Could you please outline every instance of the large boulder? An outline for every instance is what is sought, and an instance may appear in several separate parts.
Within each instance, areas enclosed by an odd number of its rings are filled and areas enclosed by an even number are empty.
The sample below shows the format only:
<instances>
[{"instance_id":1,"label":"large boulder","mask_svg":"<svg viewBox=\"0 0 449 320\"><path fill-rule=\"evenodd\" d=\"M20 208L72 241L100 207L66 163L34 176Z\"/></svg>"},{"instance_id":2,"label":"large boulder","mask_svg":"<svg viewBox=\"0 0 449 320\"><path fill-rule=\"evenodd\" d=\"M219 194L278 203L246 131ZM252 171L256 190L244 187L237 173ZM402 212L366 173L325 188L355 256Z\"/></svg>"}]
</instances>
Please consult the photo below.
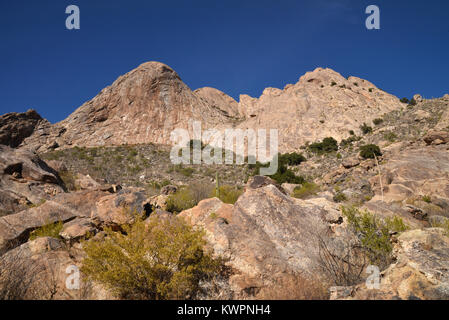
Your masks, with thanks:
<instances>
[{"instance_id":1,"label":"large boulder","mask_svg":"<svg viewBox=\"0 0 449 320\"><path fill-rule=\"evenodd\" d=\"M82 191L80 192L67 194L63 193L37 207L32 208L0 218L0 255L7 251L12 249L27 241L29 236L30 232L42 226L56 222L66 222L77 217L89 217L91 212L95 209L96 203L100 198L104 197L107 193L100 191Z\"/></svg>"},{"instance_id":2,"label":"large boulder","mask_svg":"<svg viewBox=\"0 0 449 320\"><path fill-rule=\"evenodd\" d=\"M262 288L268 288L285 275L299 273L316 276L317 272L319 253L319 239L324 239L329 245L338 248L341 244L336 240L337 230L342 220L338 211L332 212L326 210L328 201L324 199L309 201L305 201L289 197L282 192L273 183L257 188L247 188L245 192L234 205L225 204L216 198L201 201L196 207L182 212L180 215L193 225L205 228L208 241L212 247L215 254L224 258L227 264L234 271L230 279L230 283L236 298L255 298Z\"/></svg>"},{"instance_id":3,"label":"large boulder","mask_svg":"<svg viewBox=\"0 0 449 320\"><path fill-rule=\"evenodd\" d=\"M370 180L372 187L376 195L371 201L379 201L392 202L403 201L418 196L432 195L433 199L449 200L449 152L432 147L411 149L395 155L389 159L386 163L381 166L381 172L383 192L381 192L379 176L375 176Z\"/></svg>"},{"instance_id":4,"label":"large boulder","mask_svg":"<svg viewBox=\"0 0 449 320\"><path fill-rule=\"evenodd\" d=\"M105 196L98 201L95 208L92 212L90 217L97 226L108 226L116 229L123 225L129 224L133 223L138 216L146 216L150 215L152 208L150 204L148 204L147 199L143 191L136 190L122 189L118 193Z\"/></svg>"},{"instance_id":5,"label":"large boulder","mask_svg":"<svg viewBox=\"0 0 449 320\"><path fill-rule=\"evenodd\" d=\"M64 191L64 186L56 171L51 168L34 153L26 150L14 149L0 144L0 216L2 215L14 213L40 203L45 200L49 200L54 196Z\"/></svg>"}]
</instances>

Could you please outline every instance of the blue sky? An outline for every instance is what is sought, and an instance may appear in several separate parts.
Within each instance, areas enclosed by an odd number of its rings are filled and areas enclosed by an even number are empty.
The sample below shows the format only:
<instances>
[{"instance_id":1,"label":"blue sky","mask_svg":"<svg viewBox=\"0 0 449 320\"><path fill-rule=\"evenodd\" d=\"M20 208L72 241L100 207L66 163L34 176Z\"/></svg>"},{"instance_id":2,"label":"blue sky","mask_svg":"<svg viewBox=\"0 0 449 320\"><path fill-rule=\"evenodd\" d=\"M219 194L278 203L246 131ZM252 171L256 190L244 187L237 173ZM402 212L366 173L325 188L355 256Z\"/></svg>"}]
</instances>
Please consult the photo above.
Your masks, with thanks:
<instances>
[{"instance_id":1,"label":"blue sky","mask_svg":"<svg viewBox=\"0 0 449 320\"><path fill-rule=\"evenodd\" d=\"M265 87L283 88L287 83L295 83L302 74L318 67L330 67L345 76L352 75L367 79L382 89L400 97L410 97L417 92L428 98L441 96L449 91L449 1L443 0L409 1L405 0L276 0L177 1L127 0L16 0L0 2L0 114L8 112L22 112L32 107L52 122L60 121L120 76L146 61L161 61L175 69L187 85L193 89L205 86L215 87L238 99L239 93L259 97ZM65 8L71 4L79 5L81 13L81 30L70 31L65 28ZM381 12L381 30L366 30L365 25L365 8L371 4L379 5Z\"/></svg>"}]
</instances>

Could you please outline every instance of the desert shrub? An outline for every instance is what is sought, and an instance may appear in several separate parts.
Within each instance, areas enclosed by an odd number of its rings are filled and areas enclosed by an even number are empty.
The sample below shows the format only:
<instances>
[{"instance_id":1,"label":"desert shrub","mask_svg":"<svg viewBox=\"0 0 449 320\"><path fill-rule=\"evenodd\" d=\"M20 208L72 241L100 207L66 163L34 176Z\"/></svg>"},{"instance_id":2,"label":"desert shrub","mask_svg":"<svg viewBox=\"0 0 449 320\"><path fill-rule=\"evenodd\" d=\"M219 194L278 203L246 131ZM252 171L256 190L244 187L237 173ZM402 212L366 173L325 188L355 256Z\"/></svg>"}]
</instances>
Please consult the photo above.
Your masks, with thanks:
<instances>
[{"instance_id":1,"label":"desert shrub","mask_svg":"<svg viewBox=\"0 0 449 320\"><path fill-rule=\"evenodd\" d=\"M279 156L279 161L284 164L292 166L299 165L301 164L301 163L306 161L306 158L301 154L294 152L290 153L282 154Z\"/></svg>"},{"instance_id":2,"label":"desert shrub","mask_svg":"<svg viewBox=\"0 0 449 320\"><path fill-rule=\"evenodd\" d=\"M379 147L378 146L373 144L368 144L370 145L365 145L360 147L360 156L364 158L365 159L374 159L374 158L382 155L382 154Z\"/></svg>"},{"instance_id":3,"label":"desert shrub","mask_svg":"<svg viewBox=\"0 0 449 320\"><path fill-rule=\"evenodd\" d=\"M181 165L176 165L174 169L177 172L187 177L189 177L196 171L193 168L189 167L184 167Z\"/></svg>"},{"instance_id":4,"label":"desert shrub","mask_svg":"<svg viewBox=\"0 0 449 320\"><path fill-rule=\"evenodd\" d=\"M193 183L193 184L179 188L177 192L169 196L166 202L167 204L167 211L171 212L176 213L189 209L197 205L201 200L209 198L213 189L212 185L208 184L200 183Z\"/></svg>"},{"instance_id":5,"label":"desert shrub","mask_svg":"<svg viewBox=\"0 0 449 320\"><path fill-rule=\"evenodd\" d=\"M346 146L352 145L352 143L356 142L361 140L362 138L355 135L352 135L346 139L342 139L340 143L340 147L343 148L348 147Z\"/></svg>"},{"instance_id":6,"label":"desert shrub","mask_svg":"<svg viewBox=\"0 0 449 320\"><path fill-rule=\"evenodd\" d=\"M354 130L349 130L349 134L351 135L355 135L355 134Z\"/></svg>"},{"instance_id":7,"label":"desert shrub","mask_svg":"<svg viewBox=\"0 0 449 320\"><path fill-rule=\"evenodd\" d=\"M438 228L443 228L445 231L445 235L449 237L449 220L444 220L440 221L436 220L431 220L431 227Z\"/></svg>"},{"instance_id":8,"label":"desert shrub","mask_svg":"<svg viewBox=\"0 0 449 320\"><path fill-rule=\"evenodd\" d=\"M63 182L67 190L71 191L75 191L79 188L78 187L75 182L76 178L74 174L71 172L67 170L66 170L58 172L59 176Z\"/></svg>"},{"instance_id":9,"label":"desert shrub","mask_svg":"<svg viewBox=\"0 0 449 320\"><path fill-rule=\"evenodd\" d=\"M29 240L34 240L37 238L41 237L45 237L60 238L59 234L61 231L63 227L63 221L59 221L54 223L49 223L31 232L30 235Z\"/></svg>"},{"instance_id":10,"label":"desert shrub","mask_svg":"<svg viewBox=\"0 0 449 320\"><path fill-rule=\"evenodd\" d=\"M154 300L177 299L194 299L202 293L201 283L214 277L221 272L221 261L213 259L205 249L204 231L195 230L178 217L165 217L154 216L148 221L137 220L135 224L125 227L125 233L114 232L110 229L105 229L106 237L101 241L93 239L82 244L87 256L83 262L81 270L89 279L97 281L107 287L118 297L124 299L149 299Z\"/></svg>"},{"instance_id":11,"label":"desert shrub","mask_svg":"<svg viewBox=\"0 0 449 320\"><path fill-rule=\"evenodd\" d=\"M415 106L417 104L416 100L412 98L409 102L408 106Z\"/></svg>"},{"instance_id":12,"label":"desert shrub","mask_svg":"<svg viewBox=\"0 0 449 320\"><path fill-rule=\"evenodd\" d=\"M396 217L383 220L379 218L367 211L361 211L357 208L353 207L342 207L342 213L347 219L349 225L355 233L359 235L359 239L371 264L377 265L379 268L383 268L389 265L391 261L392 244L391 243L391 234L402 232L408 229L400 217Z\"/></svg>"},{"instance_id":13,"label":"desert shrub","mask_svg":"<svg viewBox=\"0 0 449 320\"><path fill-rule=\"evenodd\" d=\"M409 99L405 97L403 98L401 98L400 101L401 102L405 104L408 104L409 103Z\"/></svg>"},{"instance_id":14,"label":"desert shrub","mask_svg":"<svg viewBox=\"0 0 449 320\"><path fill-rule=\"evenodd\" d=\"M347 197L342 193L341 192L337 192L334 196L333 198L334 202L338 202L336 203L347 201Z\"/></svg>"},{"instance_id":15,"label":"desert shrub","mask_svg":"<svg viewBox=\"0 0 449 320\"><path fill-rule=\"evenodd\" d=\"M305 199L318 193L320 189L319 186L312 182L305 182L300 186L296 187L293 191L293 197L303 199Z\"/></svg>"},{"instance_id":16,"label":"desert shrub","mask_svg":"<svg viewBox=\"0 0 449 320\"><path fill-rule=\"evenodd\" d=\"M277 182L281 184L284 183L288 183L301 184L306 180L302 176L298 176L291 170L287 168L287 163L296 163L301 161L302 154L300 157L294 156L290 156L286 157L282 155L278 155L278 168L275 174L271 175L270 177ZM270 165L268 164L263 164L257 161L256 164L248 164L248 168L250 171L250 175L255 175L259 174L260 168L267 167Z\"/></svg>"},{"instance_id":17,"label":"desert shrub","mask_svg":"<svg viewBox=\"0 0 449 320\"><path fill-rule=\"evenodd\" d=\"M210 197L218 197L222 202L230 204L234 204L237 200L242 194L243 192L244 191L234 186L227 185L219 186L218 195L215 189L212 193Z\"/></svg>"},{"instance_id":18,"label":"desert shrub","mask_svg":"<svg viewBox=\"0 0 449 320\"><path fill-rule=\"evenodd\" d=\"M397 135L393 132L390 131L390 132L385 133L383 137L384 137L384 139L390 142L392 142L396 141L397 137Z\"/></svg>"},{"instance_id":19,"label":"desert shrub","mask_svg":"<svg viewBox=\"0 0 449 320\"><path fill-rule=\"evenodd\" d=\"M374 125L381 125L379 124L383 123L384 120L381 118L377 118L373 120Z\"/></svg>"},{"instance_id":20,"label":"desert shrub","mask_svg":"<svg viewBox=\"0 0 449 320\"><path fill-rule=\"evenodd\" d=\"M327 137L322 140L322 142L317 142L309 145L309 150L313 152L313 153L320 154L328 153L339 150L338 149L338 143L335 139L331 137Z\"/></svg>"},{"instance_id":21,"label":"desert shrub","mask_svg":"<svg viewBox=\"0 0 449 320\"><path fill-rule=\"evenodd\" d=\"M362 123L364 124L360 126L360 128L363 134L366 134L364 135L371 133L373 131L372 127L368 126L366 123Z\"/></svg>"},{"instance_id":22,"label":"desert shrub","mask_svg":"<svg viewBox=\"0 0 449 320\"><path fill-rule=\"evenodd\" d=\"M429 195L426 195L422 196L422 201L423 201L427 203L431 203L431 197Z\"/></svg>"}]
</instances>

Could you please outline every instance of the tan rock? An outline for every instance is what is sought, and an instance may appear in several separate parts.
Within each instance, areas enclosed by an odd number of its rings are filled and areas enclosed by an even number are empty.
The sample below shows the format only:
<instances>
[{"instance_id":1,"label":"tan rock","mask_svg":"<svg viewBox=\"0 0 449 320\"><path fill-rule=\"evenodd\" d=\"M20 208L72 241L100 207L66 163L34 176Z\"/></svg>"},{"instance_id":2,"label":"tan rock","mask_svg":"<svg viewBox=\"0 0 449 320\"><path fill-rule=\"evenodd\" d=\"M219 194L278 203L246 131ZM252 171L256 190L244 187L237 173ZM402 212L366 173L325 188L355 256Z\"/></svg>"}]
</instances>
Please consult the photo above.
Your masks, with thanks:
<instances>
[{"instance_id":1,"label":"tan rock","mask_svg":"<svg viewBox=\"0 0 449 320\"><path fill-rule=\"evenodd\" d=\"M449 132L445 131L431 131L427 133L427 135L422 139L429 145L434 145L445 144L449 142Z\"/></svg>"},{"instance_id":2,"label":"tan rock","mask_svg":"<svg viewBox=\"0 0 449 320\"><path fill-rule=\"evenodd\" d=\"M321 205L316 202L305 201L288 197L272 184L255 188L247 188L245 193L238 199L234 206L222 203L219 199L215 198L201 201L198 206L183 212L179 215L194 225L203 227L206 231L207 239L216 254L225 258L226 262L234 271L230 279L230 285L234 292L234 298L250 298L255 296L260 289L271 286L282 275L298 272L317 275L315 270L318 251L318 235L325 237L331 244L337 232L329 226L335 223L339 223L337 215L325 209L330 206L325 198L320 200Z\"/></svg>"}]
</instances>

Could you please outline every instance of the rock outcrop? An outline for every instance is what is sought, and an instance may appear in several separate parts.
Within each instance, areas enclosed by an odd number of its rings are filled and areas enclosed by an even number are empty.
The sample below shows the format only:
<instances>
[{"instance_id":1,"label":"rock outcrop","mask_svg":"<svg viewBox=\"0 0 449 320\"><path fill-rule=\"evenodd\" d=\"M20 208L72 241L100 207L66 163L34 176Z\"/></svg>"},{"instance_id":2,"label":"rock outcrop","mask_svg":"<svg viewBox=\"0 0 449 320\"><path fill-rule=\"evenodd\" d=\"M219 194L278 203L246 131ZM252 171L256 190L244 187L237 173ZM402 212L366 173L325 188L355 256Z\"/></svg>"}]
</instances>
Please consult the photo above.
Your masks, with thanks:
<instances>
[{"instance_id":1,"label":"rock outcrop","mask_svg":"<svg viewBox=\"0 0 449 320\"><path fill-rule=\"evenodd\" d=\"M317 261L319 253L318 244L319 236L324 238L332 245L338 248L337 242L334 238L339 221L337 217L331 217L323 204L291 198L282 193L273 183L255 188L248 187L245 192L234 205L225 204L216 198L204 200L197 206L179 214L193 225L200 226L206 230L208 240L216 255L223 257L234 271L230 279L230 284L233 289L236 298L254 298L261 289L271 285L284 275L300 272L316 275ZM323 203L328 201L322 198Z\"/></svg>"},{"instance_id":2,"label":"rock outcrop","mask_svg":"<svg viewBox=\"0 0 449 320\"><path fill-rule=\"evenodd\" d=\"M22 143L28 147L41 152L58 148L64 148L72 146L93 146L150 143L169 145L173 143L170 139L170 133L177 128L187 129L192 133L192 120L201 121L203 129L214 128L221 130L234 127L242 129L266 129L275 128L279 130L279 147L282 152L296 150L307 142L314 142L328 136L341 140L349 135L349 130L359 131L360 124L367 123L387 112L400 108L401 104L397 98L379 89L368 81L355 77L344 78L338 73L330 69L319 68L302 76L296 84L289 84L283 89L267 88L259 98L252 98L247 95L241 95L239 103L219 90L207 87L198 89L193 92L183 83L177 73L169 67L159 62L148 62L120 77L110 86L102 90L97 96L80 107L66 119L54 125L44 124Z\"/></svg>"},{"instance_id":3,"label":"rock outcrop","mask_svg":"<svg viewBox=\"0 0 449 320\"><path fill-rule=\"evenodd\" d=\"M6 145L13 148L18 147L22 143L24 139L32 135L38 127L42 125L49 124L47 120L44 119L34 110L31 109L24 113L10 113L0 116L0 144Z\"/></svg>"},{"instance_id":4,"label":"rock outcrop","mask_svg":"<svg viewBox=\"0 0 449 320\"><path fill-rule=\"evenodd\" d=\"M17 212L50 199L54 196L64 191L64 187L63 183L56 172L51 168L35 154L29 151L20 149L13 149L7 146L0 145L0 216Z\"/></svg>"},{"instance_id":5,"label":"rock outcrop","mask_svg":"<svg viewBox=\"0 0 449 320\"><path fill-rule=\"evenodd\" d=\"M158 62L148 62L120 77L110 86L102 90L97 96L80 107L66 119L56 124L45 132L47 136L46 141L42 141L43 135L36 135L26 140L27 144L41 151L57 145L62 147L73 146L93 146L150 143L171 144L170 133L176 128L191 129L191 121L196 120L201 121L203 128L209 127L228 122L230 118L218 107L210 105L207 101L194 93L183 83L177 73L166 65Z\"/></svg>"}]
</instances>

